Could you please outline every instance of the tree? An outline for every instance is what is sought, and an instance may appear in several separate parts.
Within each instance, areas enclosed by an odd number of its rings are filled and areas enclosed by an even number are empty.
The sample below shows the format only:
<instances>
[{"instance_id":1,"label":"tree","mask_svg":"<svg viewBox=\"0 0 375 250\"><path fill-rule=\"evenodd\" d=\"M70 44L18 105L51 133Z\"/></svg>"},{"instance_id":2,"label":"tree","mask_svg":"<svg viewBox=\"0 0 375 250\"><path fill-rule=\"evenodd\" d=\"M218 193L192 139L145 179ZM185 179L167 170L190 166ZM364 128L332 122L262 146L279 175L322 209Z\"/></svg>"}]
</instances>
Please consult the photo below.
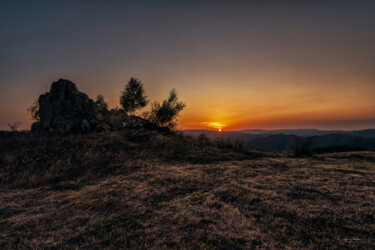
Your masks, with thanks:
<instances>
[{"instance_id":1,"label":"tree","mask_svg":"<svg viewBox=\"0 0 375 250\"><path fill-rule=\"evenodd\" d=\"M40 120L39 113L39 104L38 100L34 100L33 104L26 110L30 113L30 117L33 121L34 120L38 122Z\"/></svg>"},{"instance_id":2,"label":"tree","mask_svg":"<svg viewBox=\"0 0 375 250\"><path fill-rule=\"evenodd\" d=\"M98 107L102 110L106 110L108 109L108 105L104 100L104 96L100 94L97 97L96 101L95 102L95 103L97 106Z\"/></svg>"},{"instance_id":3,"label":"tree","mask_svg":"<svg viewBox=\"0 0 375 250\"><path fill-rule=\"evenodd\" d=\"M155 102L152 105L150 113L150 121L151 121L162 127L168 126L171 130L172 129L176 126L177 122L177 118L180 112L185 108L186 104L182 102L178 101L178 95L176 89L171 89L169 97L166 101L165 99L162 104Z\"/></svg>"},{"instance_id":4,"label":"tree","mask_svg":"<svg viewBox=\"0 0 375 250\"><path fill-rule=\"evenodd\" d=\"M130 112L134 115L135 110L140 109L144 107L148 104L147 95L146 97L145 92L143 87L143 83L135 78L131 78L125 87L120 96L120 103L123 108L126 112Z\"/></svg>"}]
</instances>

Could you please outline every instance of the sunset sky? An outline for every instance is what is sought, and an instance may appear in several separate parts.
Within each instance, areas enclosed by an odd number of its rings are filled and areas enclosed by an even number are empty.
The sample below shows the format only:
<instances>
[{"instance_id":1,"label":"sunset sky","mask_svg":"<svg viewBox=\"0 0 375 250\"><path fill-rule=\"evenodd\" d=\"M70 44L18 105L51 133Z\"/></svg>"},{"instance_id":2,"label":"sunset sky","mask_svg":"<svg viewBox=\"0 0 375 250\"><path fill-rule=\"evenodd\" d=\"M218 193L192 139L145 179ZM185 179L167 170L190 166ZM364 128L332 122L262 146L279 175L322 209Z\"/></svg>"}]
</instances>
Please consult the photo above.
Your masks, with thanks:
<instances>
[{"instance_id":1,"label":"sunset sky","mask_svg":"<svg viewBox=\"0 0 375 250\"><path fill-rule=\"evenodd\" d=\"M165 99L172 88L176 88L182 101L188 105L181 114L179 129L212 129L235 130L251 128L275 129L280 128L358 129L375 128L375 1L318 1L193 1L88 1L5 1L0 2L0 129L8 129L7 123L20 120L22 129L29 129L32 122L26 110L39 95L49 89L52 82L64 77L75 82L79 90L93 98L102 93L111 107L119 107L119 93L131 76L143 81L146 93L151 101Z\"/></svg>"}]
</instances>

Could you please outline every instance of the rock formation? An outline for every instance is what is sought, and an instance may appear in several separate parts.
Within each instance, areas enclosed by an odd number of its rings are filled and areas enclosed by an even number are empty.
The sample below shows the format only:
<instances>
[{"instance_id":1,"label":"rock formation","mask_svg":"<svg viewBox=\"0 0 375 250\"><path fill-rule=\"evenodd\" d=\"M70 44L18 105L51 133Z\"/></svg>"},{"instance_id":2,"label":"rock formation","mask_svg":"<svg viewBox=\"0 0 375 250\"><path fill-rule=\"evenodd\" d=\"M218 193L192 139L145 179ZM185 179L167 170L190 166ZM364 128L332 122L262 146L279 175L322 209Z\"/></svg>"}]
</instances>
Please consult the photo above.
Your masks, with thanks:
<instances>
[{"instance_id":1,"label":"rock formation","mask_svg":"<svg viewBox=\"0 0 375 250\"><path fill-rule=\"evenodd\" d=\"M57 134L88 133L87 132L106 130L111 131L123 129L152 130L165 135L171 131L167 128L162 128L146 120L136 116L128 116L123 109L108 109L96 103L85 94L79 91L74 83L68 80L61 79L52 83L50 91L40 96L38 100L39 104L39 122L32 123L31 130L32 134L36 135Z\"/></svg>"},{"instance_id":2,"label":"rock formation","mask_svg":"<svg viewBox=\"0 0 375 250\"><path fill-rule=\"evenodd\" d=\"M79 92L75 84L68 80L61 79L53 83L49 92L44 94L39 97L39 122L34 123L31 128L32 133L37 134L55 133L62 134L86 132L92 131L98 127L95 118L95 104L93 100L89 98L86 94Z\"/></svg>"}]
</instances>

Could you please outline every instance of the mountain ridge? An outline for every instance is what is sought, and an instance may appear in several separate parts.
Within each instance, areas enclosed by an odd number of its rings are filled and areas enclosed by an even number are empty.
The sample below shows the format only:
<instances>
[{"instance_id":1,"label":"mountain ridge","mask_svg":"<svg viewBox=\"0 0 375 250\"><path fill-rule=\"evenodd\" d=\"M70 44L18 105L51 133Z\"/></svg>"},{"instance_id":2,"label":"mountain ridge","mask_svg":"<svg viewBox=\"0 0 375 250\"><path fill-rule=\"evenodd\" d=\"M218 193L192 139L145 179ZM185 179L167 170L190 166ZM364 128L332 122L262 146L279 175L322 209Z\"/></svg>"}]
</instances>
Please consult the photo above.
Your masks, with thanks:
<instances>
[{"instance_id":1,"label":"mountain ridge","mask_svg":"<svg viewBox=\"0 0 375 250\"><path fill-rule=\"evenodd\" d=\"M298 138L314 137L313 138L310 148L313 150L319 150L329 148L338 148L375 151L375 129L357 130L350 131L338 130L299 129L267 130L256 129L254 130L228 131L220 132L209 130L184 130L183 132L189 135L196 136L203 133L204 134L211 139L218 140L226 140L240 142L254 147L261 150L280 151L291 151Z\"/></svg>"},{"instance_id":2,"label":"mountain ridge","mask_svg":"<svg viewBox=\"0 0 375 250\"><path fill-rule=\"evenodd\" d=\"M352 130L331 130L309 129L277 129L273 130L257 129L247 129L243 130L223 131L221 133L236 133L259 134L287 134L305 136L323 135L330 134L348 134L357 135L363 137L375 137L375 129ZM188 129L186 130L182 130L180 131L187 132L185 131L192 132L204 132L211 131L216 133L220 133L217 131L213 130L192 129Z\"/></svg>"}]
</instances>

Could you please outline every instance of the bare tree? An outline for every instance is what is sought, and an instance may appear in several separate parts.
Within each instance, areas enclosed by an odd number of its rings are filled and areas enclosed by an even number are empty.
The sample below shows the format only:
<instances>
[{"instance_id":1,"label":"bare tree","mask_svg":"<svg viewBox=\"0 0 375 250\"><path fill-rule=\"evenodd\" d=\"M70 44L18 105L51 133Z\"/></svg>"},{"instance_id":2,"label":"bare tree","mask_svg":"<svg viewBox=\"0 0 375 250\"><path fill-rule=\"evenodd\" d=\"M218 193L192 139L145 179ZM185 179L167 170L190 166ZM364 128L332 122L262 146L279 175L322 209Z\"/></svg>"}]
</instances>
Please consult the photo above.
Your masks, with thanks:
<instances>
[{"instance_id":1,"label":"bare tree","mask_svg":"<svg viewBox=\"0 0 375 250\"><path fill-rule=\"evenodd\" d=\"M11 122L13 123L8 123L8 125L10 129L12 132L17 131L17 130L19 127L21 123L22 122Z\"/></svg>"}]
</instances>

